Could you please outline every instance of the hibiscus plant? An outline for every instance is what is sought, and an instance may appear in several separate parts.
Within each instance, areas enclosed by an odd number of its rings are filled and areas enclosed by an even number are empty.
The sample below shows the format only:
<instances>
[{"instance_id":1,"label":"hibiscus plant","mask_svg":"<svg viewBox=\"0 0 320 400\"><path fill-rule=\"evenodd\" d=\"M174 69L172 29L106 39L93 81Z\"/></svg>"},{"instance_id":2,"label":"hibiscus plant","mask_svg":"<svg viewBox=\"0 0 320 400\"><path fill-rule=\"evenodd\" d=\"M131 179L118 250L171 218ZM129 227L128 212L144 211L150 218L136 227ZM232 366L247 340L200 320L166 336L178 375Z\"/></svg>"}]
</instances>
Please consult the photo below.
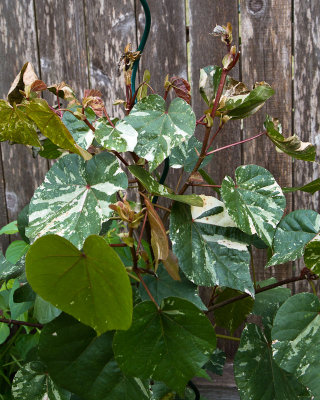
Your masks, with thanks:
<instances>
[{"instance_id":1,"label":"hibiscus plant","mask_svg":"<svg viewBox=\"0 0 320 400\"><path fill-rule=\"evenodd\" d=\"M79 100L69 85L64 82L49 86L37 77L30 63L25 64L12 85L6 100L0 100L0 140L27 145L35 156L55 160L30 202L20 213L17 220L2 228L0 234L20 234L20 240L12 241L5 255L0 254L0 398L4 400L147 400L200 398L192 380L196 377L210 379L210 373L222 374L225 355L217 346L217 338L222 337L240 342L234 362L235 379L242 399L320 399L320 303L316 292L293 294L283 285L305 279L313 287L320 271L320 215L312 210L296 210L284 215L286 204L285 192L300 190L312 194L320 188L318 179L299 188L281 188L269 171L257 165L240 165L235 171L235 178L228 176L216 184L205 170L207 164L213 161L217 152L266 135L279 151L306 162L315 162L315 147L310 143L301 142L297 136L283 136L279 121L266 115L264 126L251 138L220 148L215 148L215 138L231 120L246 118L257 112L275 92L269 84L260 82L250 89L230 76L241 54L232 42L231 24L216 27L213 33L221 38L227 52L220 66L208 66L200 70L199 88L203 99L204 116L197 118L192 108L189 82L182 78L166 76L162 96L153 92L147 70L137 90L132 90L131 79L133 67L141 55L127 47L120 62L125 84L125 99L115 101L124 111L122 120L110 117L98 90L85 90L83 99ZM255 280L253 254L268 249L267 268L304 257L305 267L299 274L279 282L274 278L259 282ZM179 177L178 184L171 188L165 185L163 169L173 168ZM199 286L208 287L210 300L204 303L198 294ZM211 195L190 193L193 186L211 190ZM55 103L51 106L41 95L45 91L51 92ZM234 336L234 330L244 324L241 340ZM200 141L194 134L196 126L204 132ZM218 327L227 329L230 334L222 335L215 332Z\"/></svg>"}]
</instances>

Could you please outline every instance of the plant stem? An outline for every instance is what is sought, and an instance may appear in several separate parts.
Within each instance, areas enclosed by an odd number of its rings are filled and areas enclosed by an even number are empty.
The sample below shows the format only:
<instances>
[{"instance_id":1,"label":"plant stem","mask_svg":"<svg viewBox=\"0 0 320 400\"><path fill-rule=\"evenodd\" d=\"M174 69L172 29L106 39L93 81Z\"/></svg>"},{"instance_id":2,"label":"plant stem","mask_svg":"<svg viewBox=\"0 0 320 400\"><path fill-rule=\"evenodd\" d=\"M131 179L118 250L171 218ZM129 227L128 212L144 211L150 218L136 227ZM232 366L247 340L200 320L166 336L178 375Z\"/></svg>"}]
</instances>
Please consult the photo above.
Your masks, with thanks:
<instances>
[{"instance_id":1,"label":"plant stem","mask_svg":"<svg viewBox=\"0 0 320 400\"><path fill-rule=\"evenodd\" d=\"M218 185L204 184L190 183L192 182L188 183L189 186L207 187L217 188L221 188L221 185Z\"/></svg>"},{"instance_id":2,"label":"plant stem","mask_svg":"<svg viewBox=\"0 0 320 400\"><path fill-rule=\"evenodd\" d=\"M130 249L131 253L133 262L133 268L136 269L137 269L138 265L137 253L136 252L134 244L132 245L134 246L130 247ZM133 238L133 228L130 228L129 231L129 237L132 238Z\"/></svg>"},{"instance_id":3,"label":"plant stem","mask_svg":"<svg viewBox=\"0 0 320 400\"><path fill-rule=\"evenodd\" d=\"M254 288L256 291L256 279L255 268L253 260L253 255L252 246L249 246L250 260L252 273L253 277Z\"/></svg>"},{"instance_id":4,"label":"plant stem","mask_svg":"<svg viewBox=\"0 0 320 400\"><path fill-rule=\"evenodd\" d=\"M310 280L315 280L320 278L316 275L312 275L310 271L306 271L304 270L306 269L302 270L300 276L292 277L261 288L259 288L255 290L255 294L270 290L277 287L287 284L303 280L305 279ZM208 313L218 308L220 308L236 301L238 301L250 296L250 294L245 293L240 295L224 301L209 307L208 306L208 311L205 312Z\"/></svg>"},{"instance_id":5,"label":"plant stem","mask_svg":"<svg viewBox=\"0 0 320 400\"><path fill-rule=\"evenodd\" d=\"M222 129L224 127L224 123L223 123L221 124L220 124L217 130L212 137L206 149L206 153L207 153L212 144L214 140L218 134Z\"/></svg>"},{"instance_id":6,"label":"plant stem","mask_svg":"<svg viewBox=\"0 0 320 400\"><path fill-rule=\"evenodd\" d=\"M216 334L216 337L221 339L225 339L229 340L236 341L240 342L240 338L226 335L220 334Z\"/></svg>"},{"instance_id":7,"label":"plant stem","mask_svg":"<svg viewBox=\"0 0 320 400\"><path fill-rule=\"evenodd\" d=\"M111 120L106 110L105 105L103 108L103 111L110 125L114 128L115 128L115 126Z\"/></svg>"},{"instance_id":8,"label":"plant stem","mask_svg":"<svg viewBox=\"0 0 320 400\"><path fill-rule=\"evenodd\" d=\"M127 244L123 243L120 243L116 244L109 244L110 247L128 247Z\"/></svg>"},{"instance_id":9,"label":"plant stem","mask_svg":"<svg viewBox=\"0 0 320 400\"><path fill-rule=\"evenodd\" d=\"M310 285L312 289L314 295L317 296L317 292L314 284L311 280L308 280L308 282Z\"/></svg>"},{"instance_id":10,"label":"plant stem","mask_svg":"<svg viewBox=\"0 0 320 400\"><path fill-rule=\"evenodd\" d=\"M268 132L264 131L250 138L234 143L230 144L214 150L207 153L206 152L206 156L228 148L233 147L237 145L239 145L246 142L253 140L267 133Z\"/></svg>"},{"instance_id":11,"label":"plant stem","mask_svg":"<svg viewBox=\"0 0 320 400\"><path fill-rule=\"evenodd\" d=\"M32 323L23 321L8 319L4 318L0 318L0 322L5 323L10 325L11 324L22 326L26 326L33 327L41 329L43 326L42 324Z\"/></svg>"},{"instance_id":12,"label":"plant stem","mask_svg":"<svg viewBox=\"0 0 320 400\"><path fill-rule=\"evenodd\" d=\"M144 287L149 297L153 302L156 306L159 311L161 309L155 300L146 284L143 279L139 271L139 269L134 269L134 271L137 275L140 280L141 283Z\"/></svg>"},{"instance_id":13,"label":"plant stem","mask_svg":"<svg viewBox=\"0 0 320 400\"><path fill-rule=\"evenodd\" d=\"M142 227L140 234L138 243L137 248L137 252L139 251L141 244L142 239L146 224L147 218L147 212L145 212L145 214Z\"/></svg>"}]
</instances>

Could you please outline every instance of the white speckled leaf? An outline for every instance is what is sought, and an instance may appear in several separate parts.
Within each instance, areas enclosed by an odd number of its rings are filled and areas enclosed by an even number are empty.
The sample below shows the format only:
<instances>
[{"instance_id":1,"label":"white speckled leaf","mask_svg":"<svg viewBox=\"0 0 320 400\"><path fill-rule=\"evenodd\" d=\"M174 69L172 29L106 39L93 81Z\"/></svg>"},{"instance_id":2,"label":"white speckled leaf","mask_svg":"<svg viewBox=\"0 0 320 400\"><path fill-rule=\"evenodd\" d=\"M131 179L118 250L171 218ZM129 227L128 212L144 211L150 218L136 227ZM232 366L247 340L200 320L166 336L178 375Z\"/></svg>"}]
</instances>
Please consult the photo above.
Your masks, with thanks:
<instances>
[{"instance_id":1,"label":"white speckled leaf","mask_svg":"<svg viewBox=\"0 0 320 400\"><path fill-rule=\"evenodd\" d=\"M302 142L296 135L285 137L282 134L282 126L278 122L267 115L265 120L264 125L267 131L267 135L270 139L275 145L277 149L289 155L294 158L307 161L315 161L316 151L316 147L309 142Z\"/></svg>"},{"instance_id":2,"label":"white speckled leaf","mask_svg":"<svg viewBox=\"0 0 320 400\"><path fill-rule=\"evenodd\" d=\"M216 345L215 333L211 324L205 315L193 304L183 299L168 296L161 304L161 313L151 301L140 303L134 308L133 321L132 325L128 331L117 332L114 337L113 348L116 360L125 374L142 378L150 378L164 382L172 389L183 393L187 383L200 369L208 360Z\"/></svg>"},{"instance_id":3,"label":"white speckled leaf","mask_svg":"<svg viewBox=\"0 0 320 400\"><path fill-rule=\"evenodd\" d=\"M319 236L315 236L317 237L312 241L306 245L304 255L304 260L306 267L316 274L320 275L320 247Z\"/></svg>"},{"instance_id":4,"label":"white speckled leaf","mask_svg":"<svg viewBox=\"0 0 320 400\"><path fill-rule=\"evenodd\" d=\"M166 104L164 100L161 96L152 94L144 98L134 106L130 113L125 119L138 133L138 141L134 150L139 156L144 158L149 161L150 171L154 170L164 159L170 155L172 149L188 139L193 135L196 124L196 117L191 107L181 98L177 98L172 101L166 113Z\"/></svg>"},{"instance_id":5,"label":"white speckled leaf","mask_svg":"<svg viewBox=\"0 0 320 400\"><path fill-rule=\"evenodd\" d=\"M45 368L40 362L32 362L27 364L16 373L12 385L12 394L14 399L19 400L70 400L71 394L63 389L59 388L52 380L46 372Z\"/></svg>"},{"instance_id":6,"label":"white speckled leaf","mask_svg":"<svg viewBox=\"0 0 320 400\"><path fill-rule=\"evenodd\" d=\"M283 218L279 224L275 233L273 245L274 254L266 265L267 267L295 260L303 255L305 245L313 239L320 232L320 215L312 210L297 210L290 213Z\"/></svg>"},{"instance_id":7,"label":"white speckled leaf","mask_svg":"<svg viewBox=\"0 0 320 400\"><path fill-rule=\"evenodd\" d=\"M225 177L222 183L221 192L228 212L241 230L248 234L256 234L267 244L271 246L276 228L283 214L286 204L286 200L280 187L270 172L260 166L254 165L245 165L237 168L235 173L236 179L236 185L233 181L231 177Z\"/></svg>"},{"instance_id":8,"label":"white speckled leaf","mask_svg":"<svg viewBox=\"0 0 320 400\"><path fill-rule=\"evenodd\" d=\"M81 147L86 150L92 143L95 136L93 131L88 127L85 122L76 118L72 113L68 112L64 112L63 116L62 121L69 131L77 144ZM88 120L91 124L95 121L96 117L95 113L91 108L87 107L85 110L85 114ZM77 106L70 109L73 111L77 111Z\"/></svg>"},{"instance_id":9,"label":"white speckled leaf","mask_svg":"<svg viewBox=\"0 0 320 400\"><path fill-rule=\"evenodd\" d=\"M90 236L85 240L82 252L65 239L55 235L48 235L38 239L31 247L26 258L26 271L27 279L33 290L44 299L63 311L73 316L85 324L90 326L100 334L108 330L119 329L128 329L131 323L132 315L132 292L130 282L125 267L118 256L102 237L95 235Z\"/></svg>"},{"instance_id":10,"label":"white speckled leaf","mask_svg":"<svg viewBox=\"0 0 320 400\"><path fill-rule=\"evenodd\" d=\"M95 133L95 137L98 143L99 143L105 148L109 150L114 150L120 152L133 151L137 143L138 133L135 129L124 120L118 121L114 128L108 124L108 121L104 118L100 118L97 122L95 126L96 130Z\"/></svg>"},{"instance_id":11,"label":"white speckled leaf","mask_svg":"<svg viewBox=\"0 0 320 400\"><path fill-rule=\"evenodd\" d=\"M201 207L203 205L203 201L201 197L195 194L187 195L178 195L174 194L172 190L164 185L158 183L145 169L137 165L131 165L128 169L140 182L151 194L168 198L173 200L192 205Z\"/></svg>"},{"instance_id":12,"label":"white speckled leaf","mask_svg":"<svg viewBox=\"0 0 320 400\"><path fill-rule=\"evenodd\" d=\"M192 207L192 213L189 206L177 203L172 208L170 224L170 236L175 254L178 258L180 267L186 276L197 285L210 286L216 285L229 287L254 295L254 290L249 269L250 256L247 247L250 242L250 238L245 234L235 227L234 223L228 215L222 202L212 197L200 196L204 199L205 207ZM197 217L201 217L207 210L220 206L223 210L217 214L197 219Z\"/></svg>"},{"instance_id":13,"label":"white speckled leaf","mask_svg":"<svg viewBox=\"0 0 320 400\"><path fill-rule=\"evenodd\" d=\"M234 370L236 383L240 392L241 399L250 400L300 400L302 396L308 394L307 390L290 374L280 368L272 358L272 353L271 346L268 342L264 334L257 325L249 324L243 331L241 338L240 346L234 360Z\"/></svg>"},{"instance_id":14,"label":"white speckled leaf","mask_svg":"<svg viewBox=\"0 0 320 400\"><path fill-rule=\"evenodd\" d=\"M53 233L67 238L80 249L86 237L92 234L99 234L102 223L112 212L108 205L115 201L115 193L126 188L128 184L127 177L122 171L116 158L111 154L105 152L99 154L86 163L83 159L76 155L67 155L58 160L46 175L44 183L36 190L30 203L29 212L29 224L25 232L32 242L37 238L49 233Z\"/></svg>"},{"instance_id":15,"label":"white speckled leaf","mask_svg":"<svg viewBox=\"0 0 320 400\"><path fill-rule=\"evenodd\" d=\"M281 306L276 315L272 331L272 341L273 356L278 365L282 368L291 373L304 385L309 388L314 396L318 396L320 391L320 301L316 296L310 293L300 293L290 298Z\"/></svg>"}]
</instances>

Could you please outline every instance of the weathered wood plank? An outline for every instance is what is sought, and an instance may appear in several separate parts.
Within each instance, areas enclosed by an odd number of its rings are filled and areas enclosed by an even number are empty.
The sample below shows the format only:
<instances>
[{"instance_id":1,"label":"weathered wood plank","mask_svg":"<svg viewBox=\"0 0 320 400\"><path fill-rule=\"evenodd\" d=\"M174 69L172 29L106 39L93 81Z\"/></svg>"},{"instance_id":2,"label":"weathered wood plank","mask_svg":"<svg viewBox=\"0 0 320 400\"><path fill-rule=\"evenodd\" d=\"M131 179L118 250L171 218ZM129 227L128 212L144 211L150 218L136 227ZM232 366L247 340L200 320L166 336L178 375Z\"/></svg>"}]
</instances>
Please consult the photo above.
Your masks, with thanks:
<instances>
[{"instance_id":1,"label":"weathered wood plank","mask_svg":"<svg viewBox=\"0 0 320 400\"><path fill-rule=\"evenodd\" d=\"M166 75L183 77L184 79L188 79L186 29L186 21L185 0L165 1L154 1L149 1L152 20L151 29L145 49L140 62L140 81L142 81L143 71L149 69L151 76L151 85L157 94L164 95L164 82ZM138 1L136 13L138 40L139 43L143 32L145 24L145 19L143 9ZM179 179L181 171L170 169L165 184L175 189ZM188 176L184 173L184 179Z\"/></svg>"},{"instance_id":2,"label":"weathered wood plank","mask_svg":"<svg viewBox=\"0 0 320 400\"><path fill-rule=\"evenodd\" d=\"M67 0L63 2L56 0L36 0L36 10L39 46L41 73L41 78L48 84L55 84L64 81L70 85L80 97L83 93L83 90L89 87L87 54L85 30L84 9L82 2L75 0Z\"/></svg>"},{"instance_id":3,"label":"weathered wood plank","mask_svg":"<svg viewBox=\"0 0 320 400\"><path fill-rule=\"evenodd\" d=\"M38 56L34 9L32 0L18 1L5 0L0 2L0 53L3 57L0 67L0 89L1 97L5 98L12 82L25 62L30 61L38 71ZM10 146L4 142L1 146L2 150L3 177L5 184L5 191L7 211L9 221L14 220L19 212L29 201L35 189L42 180L47 168L47 162L43 160L33 160L31 153L26 147L19 145ZM1 211L1 219L4 215ZM0 194L0 199L4 196Z\"/></svg>"},{"instance_id":4,"label":"weathered wood plank","mask_svg":"<svg viewBox=\"0 0 320 400\"><path fill-rule=\"evenodd\" d=\"M90 79L91 88L98 89L102 92L108 112L114 116L122 116L124 112L120 112L120 107L112 105L115 99L121 98L125 100L125 95L123 77L118 75L118 62L127 44L132 43L133 48L136 48L136 29L134 0L85 0L86 10L86 20L88 41Z\"/></svg>"},{"instance_id":5,"label":"weathered wood plank","mask_svg":"<svg viewBox=\"0 0 320 400\"><path fill-rule=\"evenodd\" d=\"M256 81L266 81L274 87L276 94L268 101L266 106L258 113L244 121L244 137L248 138L260 132L263 128L263 122L266 114L279 118L283 125L283 129L286 135L291 133L292 92L291 88L292 82L291 70L292 66L291 53L291 0L240 0L241 24L242 58L242 80L251 88ZM275 177L281 186L290 186L292 182L292 163L290 158L283 154L278 154L266 137L262 137L243 146L243 164L256 164L267 168ZM291 273L290 266L277 267L273 270L264 271L265 256L259 256L263 253L259 250L259 255L255 255L256 275L259 280L268 277L271 272L279 278L288 277ZM292 209L292 197L290 194L287 198L287 204L286 213Z\"/></svg>"},{"instance_id":6,"label":"weathered wood plank","mask_svg":"<svg viewBox=\"0 0 320 400\"><path fill-rule=\"evenodd\" d=\"M320 57L320 37L317 33L319 28L320 18L320 11L319 2L312 0L308 0L303 2L295 0L294 5L294 118L294 132L304 141L309 141L318 146L318 148L320 143L320 115L319 111L320 103L320 71L319 67ZM301 161L295 161L294 166L294 186L299 186L315 179L319 178L319 168L318 164L309 163ZM312 196L305 193L301 193L297 192L294 196L294 207L297 209L312 209L318 212L320 211L320 197L319 192ZM309 284L305 282L300 282L296 284L296 291L303 291L311 289ZM297 271L304 267L303 260L297 264ZM319 162L319 147L317 152L317 159ZM318 290L320 290L320 284L318 281Z\"/></svg>"},{"instance_id":7,"label":"weathered wood plank","mask_svg":"<svg viewBox=\"0 0 320 400\"><path fill-rule=\"evenodd\" d=\"M208 65L215 65L222 66L221 62L223 57L227 53L226 46L216 37L210 35L216 25L226 25L229 21L232 25L234 34L234 44L238 44L239 33L238 20L238 0L227 0L216 2L209 0L189 0L190 12L190 50L193 105L197 118L201 117L207 108L199 93L199 73L200 69ZM208 173L219 185L225 175L233 175L235 168L241 164L241 150L238 146L234 148L222 151L216 154L207 169ZM240 122L229 122L215 140L214 144L214 148L218 148L237 141L241 140ZM239 79L239 68L238 66L231 72L231 76L235 79ZM215 191L199 189L195 192L214 195ZM202 139L204 127L198 127L197 132L198 137Z\"/></svg>"}]
</instances>

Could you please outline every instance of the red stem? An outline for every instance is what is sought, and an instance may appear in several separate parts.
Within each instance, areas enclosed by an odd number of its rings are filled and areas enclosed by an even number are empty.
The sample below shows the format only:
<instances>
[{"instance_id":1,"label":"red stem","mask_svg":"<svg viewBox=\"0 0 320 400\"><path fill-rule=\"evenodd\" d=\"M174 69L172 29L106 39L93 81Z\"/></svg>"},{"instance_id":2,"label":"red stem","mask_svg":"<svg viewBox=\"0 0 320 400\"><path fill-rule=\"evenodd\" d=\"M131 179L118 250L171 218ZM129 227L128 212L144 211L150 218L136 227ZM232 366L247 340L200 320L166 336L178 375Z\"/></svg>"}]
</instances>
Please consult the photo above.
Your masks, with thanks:
<instances>
[{"instance_id":1,"label":"red stem","mask_svg":"<svg viewBox=\"0 0 320 400\"><path fill-rule=\"evenodd\" d=\"M23 326L26 326L33 327L41 329L43 326L42 324L32 323L23 321L7 319L4 318L0 318L0 322L5 323L10 325L11 324Z\"/></svg>"},{"instance_id":2,"label":"red stem","mask_svg":"<svg viewBox=\"0 0 320 400\"><path fill-rule=\"evenodd\" d=\"M206 153L207 153L212 144L214 140L218 134L222 129L224 126L224 124L223 124L219 125L219 126L217 130L212 137L206 149Z\"/></svg>"},{"instance_id":3,"label":"red stem","mask_svg":"<svg viewBox=\"0 0 320 400\"><path fill-rule=\"evenodd\" d=\"M115 126L111 120L107 112L105 107L103 107L103 111L110 125L114 128L115 128Z\"/></svg>"},{"instance_id":4,"label":"red stem","mask_svg":"<svg viewBox=\"0 0 320 400\"><path fill-rule=\"evenodd\" d=\"M206 152L206 156L231 147L247 142L255 139L267 133L268 132L264 131L258 134L253 137L247 139L234 143L230 144L212 151L207 153Z\"/></svg>"},{"instance_id":5,"label":"red stem","mask_svg":"<svg viewBox=\"0 0 320 400\"><path fill-rule=\"evenodd\" d=\"M138 269L134 269L134 271L138 277L140 281L147 293L149 297L153 302L156 306L158 310L160 309L159 306L155 300L146 284L143 279Z\"/></svg>"},{"instance_id":6,"label":"red stem","mask_svg":"<svg viewBox=\"0 0 320 400\"><path fill-rule=\"evenodd\" d=\"M127 244L123 243L118 243L120 244L109 244L110 247L128 247Z\"/></svg>"},{"instance_id":7,"label":"red stem","mask_svg":"<svg viewBox=\"0 0 320 400\"><path fill-rule=\"evenodd\" d=\"M140 234L138 243L137 248L137 252L139 251L141 244L142 238L146 224L147 217L147 213L146 211L144 218L142 228Z\"/></svg>"}]
</instances>

